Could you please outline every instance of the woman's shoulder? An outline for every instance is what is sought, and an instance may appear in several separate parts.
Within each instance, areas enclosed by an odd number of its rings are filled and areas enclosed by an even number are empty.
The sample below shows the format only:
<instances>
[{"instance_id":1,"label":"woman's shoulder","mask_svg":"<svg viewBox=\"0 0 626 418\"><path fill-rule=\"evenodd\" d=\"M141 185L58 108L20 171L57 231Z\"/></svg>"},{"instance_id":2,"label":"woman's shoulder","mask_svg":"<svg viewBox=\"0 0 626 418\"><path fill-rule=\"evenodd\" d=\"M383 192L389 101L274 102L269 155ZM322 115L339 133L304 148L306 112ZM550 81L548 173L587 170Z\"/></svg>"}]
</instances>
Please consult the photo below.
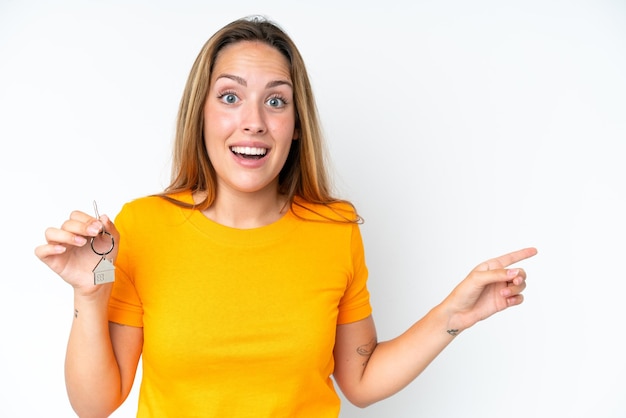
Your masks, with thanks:
<instances>
[{"instance_id":1,"label":"woman's shoulder","mask_svg":"<svg viewBox=\"0 0 626 418\"><path fill-rule=\"evenodd\" d=\"M292 201L291 209L294 214L299 217L306 220L327 222L340 223L362 223L362 220L353 204L346 200L337 199L326 203L311 202L297 196Z\"/></svg>"},{"instance_id":2,"label":"woman's shoulder","mask_svg":"<svg viewBox=\"0 0 626 418\"><path fill-rule=\"evenodd\" d=\"M158 211L168 210L168 208L173 209L177 207L189 208L193 208L193 199L190 192L180 192L182 193L164 194L156 194L141 196L133 199L125 203L122 208L120 214L129 213L133 213L137 215L148 215L153 212Z\"/></svg>"}]
</instances>

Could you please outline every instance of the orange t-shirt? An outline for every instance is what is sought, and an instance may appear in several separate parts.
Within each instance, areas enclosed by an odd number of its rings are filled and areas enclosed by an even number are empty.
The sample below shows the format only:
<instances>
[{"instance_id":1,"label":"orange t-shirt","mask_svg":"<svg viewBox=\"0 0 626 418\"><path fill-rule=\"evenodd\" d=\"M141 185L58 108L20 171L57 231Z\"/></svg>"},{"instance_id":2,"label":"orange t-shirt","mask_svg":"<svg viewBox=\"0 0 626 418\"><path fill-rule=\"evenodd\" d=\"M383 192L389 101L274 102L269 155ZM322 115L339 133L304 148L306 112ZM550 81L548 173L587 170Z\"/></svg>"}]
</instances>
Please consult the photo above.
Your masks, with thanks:
<instances>
[{"instance_id":1,"label":"orange t-shirt","mask_svg":"<svg viewBox=\"0 0 626 418\"><path fill-rule=\"evenodd\" d=\"M116 219L121 239L116 265L116 278L109 307L109 319L114 322L143 328L142 376L137 417L310 417L338 417L340 402L330 377L334 369L333 352L337 324L359 321L370 315L369 293L366 286L367 272L359 227L354 223L305 221L290 211L275 223L255 229L235 229L215 223L196 210L182 208L160 197L145 197L126 204ZM333 212L323 206L304 204L316 212L333 216ZM305 218L320 218L312 212L295 206L296 213ZM180 194L176 199L191 202L191 194Z\"/></svg>"}]
</instances>

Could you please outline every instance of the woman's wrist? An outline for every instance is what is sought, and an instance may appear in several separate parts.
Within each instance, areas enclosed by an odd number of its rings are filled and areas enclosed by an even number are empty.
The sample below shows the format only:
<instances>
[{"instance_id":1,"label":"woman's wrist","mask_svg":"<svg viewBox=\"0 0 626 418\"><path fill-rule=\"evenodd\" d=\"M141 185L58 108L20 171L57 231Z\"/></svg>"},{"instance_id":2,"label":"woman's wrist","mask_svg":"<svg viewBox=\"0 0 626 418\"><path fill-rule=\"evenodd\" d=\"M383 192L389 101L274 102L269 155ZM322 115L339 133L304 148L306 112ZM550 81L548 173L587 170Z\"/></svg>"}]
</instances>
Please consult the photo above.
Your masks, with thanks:
<instances>
[{"instance_id":1,"label":"woman's wrist","mask_svg":"<svg viewBox=\"0 0 626 418\"><path fill-rule=\"evenodd\" d=\"M79 288L75 288L74 293L74 313L77 318L78 313L85 310L105 312L107 311L109 299L112 288L112 283L99 285L93 285L94 288L89 291L85 291L85 289Z\"/></svg>"}]
</instances>

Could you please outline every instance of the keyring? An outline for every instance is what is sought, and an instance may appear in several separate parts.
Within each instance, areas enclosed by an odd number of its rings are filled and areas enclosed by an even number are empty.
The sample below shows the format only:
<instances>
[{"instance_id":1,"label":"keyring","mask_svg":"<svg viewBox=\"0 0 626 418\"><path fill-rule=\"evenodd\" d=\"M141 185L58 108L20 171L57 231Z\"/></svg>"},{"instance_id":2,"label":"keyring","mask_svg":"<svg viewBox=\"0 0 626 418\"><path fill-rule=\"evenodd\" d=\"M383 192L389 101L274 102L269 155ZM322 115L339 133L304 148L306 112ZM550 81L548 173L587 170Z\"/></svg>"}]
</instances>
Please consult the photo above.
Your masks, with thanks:
<instances>
[{"instance_id":1,"label":"keyring","mask_svg":"<svg viewBox=\"0 0 626 418\"><path fill-rule=\"evenodd\" d=\"M111 253L114 248L115 245L114 238L109 232L103 230L100 235L108 235L111 239L111 246L109 250L101 253L97 251L94 247L94 241L95 237L91 237L91 248L95 254L102 256L104 256L110 253Z\"/></svg>"}]
</instances>

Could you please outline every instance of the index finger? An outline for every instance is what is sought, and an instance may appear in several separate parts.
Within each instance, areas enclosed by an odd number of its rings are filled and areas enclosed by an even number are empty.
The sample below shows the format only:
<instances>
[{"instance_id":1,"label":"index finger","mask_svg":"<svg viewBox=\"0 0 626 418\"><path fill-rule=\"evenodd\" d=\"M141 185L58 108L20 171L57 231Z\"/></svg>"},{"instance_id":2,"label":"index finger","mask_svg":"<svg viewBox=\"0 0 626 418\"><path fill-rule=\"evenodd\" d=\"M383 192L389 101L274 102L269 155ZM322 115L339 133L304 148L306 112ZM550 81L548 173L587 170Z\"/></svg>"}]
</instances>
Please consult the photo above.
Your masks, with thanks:
<instances>
[{"instance_id":1,"label":"index finger","mask_svg":"<svg viewBox=\"0 0 626 418\"><path fill-rule=\"evenodd\" d=\"M61 227L61 229L77 234L85 236L94 236L101 232L103 222L83 212L75 210L70 215L69 219L65 221Z\"/></svg>"},{"instance_id":2,"label":"index finger","mask_svg":"<svg viewBox=\"0 0 626 418\"><path fill-rule=\"evenodd\" d=\"M537 249L533 247L529 247L499 256L500 257L493 258L482 263L476 267L476 270L484 271L503 268L511 265L518 262L531 257L537 254Z\"/></svg>"},{"instance_id":3,"label":"index finger","mask_svg":"<svg viewBox=\"0 0 626 418\"><path fill-rule=\"evenodd\" d=\"M69 219L71 220L80 222L85 223L89 223L94 220L98 220L97 219L90 215L84 212L77 210L75 210L70 213L70 215Z\"/></svg>"}]
</instances>

